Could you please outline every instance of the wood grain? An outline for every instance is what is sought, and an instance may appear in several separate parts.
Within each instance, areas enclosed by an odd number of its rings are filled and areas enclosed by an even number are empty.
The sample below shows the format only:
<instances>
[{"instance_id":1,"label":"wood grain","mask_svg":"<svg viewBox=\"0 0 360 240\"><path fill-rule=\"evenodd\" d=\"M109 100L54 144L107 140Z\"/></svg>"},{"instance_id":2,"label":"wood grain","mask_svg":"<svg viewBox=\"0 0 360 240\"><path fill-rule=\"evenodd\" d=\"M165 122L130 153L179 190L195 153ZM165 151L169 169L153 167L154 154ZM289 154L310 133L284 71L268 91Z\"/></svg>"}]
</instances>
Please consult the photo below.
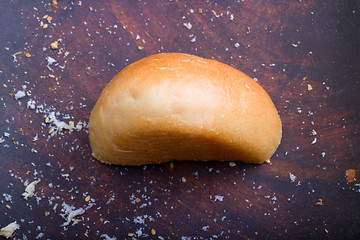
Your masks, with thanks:
<instances>
[{"instance_id":1,"label":"wood grain","mask_svg":"<svg viewBox=\"0 0 360 240\"><path fill-rule=\"evenodd\" d=\"M56 9L50 1L13 1L2 1L0 8L0 137L5 141L0 144L0 188L1 228L16 220L21 228L14 233L14 239L104 239L108 236L123 239L354 239L360 236L359 224L360 196L358 177L360 169L360 101L358 95L360 91L360 5L359 1L253 1L114 1L78 1L59 0ZM159 52L182 52L215 59L241 70L253 78L265 88L275 103L283 122L283 141L270 163L258 166L237 163L234 168L223 162L178 162L138 167L105 166L92 158L88 140L87 123L90 112L102 90L115 74L129 64L144 57ZM83 123L81 131L48 132L54 127L44 119L53 111L59 121ZM83 214L74 217L68 226L63 226L68 215L63 213L65 204L86 210ZM26 185L35 179L41 179L34 196L25 201L21 196ZM348 169L355 169L355 180L349 183L345 176ZM29 95L16 100L14 94L23 89ZM58 41L58 49L50 49L50 43ZM36 109L26 106L31 99ZM57 61L49 65L49 56ZM46 15L53 17L50 23L46 20ZM315 205L322 198L322 206Z\"/></svg>"}]
</instances>

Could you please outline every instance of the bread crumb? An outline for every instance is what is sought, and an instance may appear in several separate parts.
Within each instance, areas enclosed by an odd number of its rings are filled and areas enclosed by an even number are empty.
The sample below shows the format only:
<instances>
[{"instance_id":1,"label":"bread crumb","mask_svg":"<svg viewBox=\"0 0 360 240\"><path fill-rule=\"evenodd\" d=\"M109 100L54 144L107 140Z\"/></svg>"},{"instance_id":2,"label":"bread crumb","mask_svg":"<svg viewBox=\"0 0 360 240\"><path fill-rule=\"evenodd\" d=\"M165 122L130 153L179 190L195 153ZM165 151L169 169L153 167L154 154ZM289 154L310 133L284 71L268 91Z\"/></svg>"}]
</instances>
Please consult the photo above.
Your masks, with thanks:
<instances>
[{"instance_id":1,"label":"bread crumb","mask_svg":"<svg viewBox=\"0 0 360 240\"><path fill-rule=\"evenodd\" d=\"M42 29L46 29L48 26L49 25L45 23L42 27Z\"/></svg>"},{"instance_id":2,"label":"bread crumb","mask_svg":"<svg viewBox=\"0 0 360 240\"><path fill-rule=\"evenodd\" d=\"M221 201L222 203L224 196L217 195L213 196L215 197L214 199L214 203L216 201Z\"/></svg>"},{"instance_id":3,"label":"bread crumb","mask_svg":"<svg viewBox=\"0 0 360 240\"><path fill-rule=\"evenodd\" d=\"M350 169L346 170L346 179L348 183L354 182L355 180L356 171L353 169Z\"/></svg>"},{"instance_id":4,"label":"bread crumb","mask_svg":"<svg viewBox=\"0 0 360 240\"><path fill-rule=\"evenodd\" d=\"M318 199L318 201L314 204L317 206L323 206L323 199Z\"/></svg>"},{"instance_id":5,"label":"bread crumb","mask_svg":"<svg viewBox=\"0 0 360 240\"><path fill-rule=\"evenodd\" d=\"M13 233L20 228L20 225L15 221L13 222L2 228L1 228L0 232L0 236L2 236L6 238L8 238L12 237Z\"/></svg>"},{"instance_id":6,"label":"bread crumb","mask_svg":"<svg viewBox=\"0 0 360 240\"><path fill-rule=\"evenodd\" d=\"M52 134L54 132L54 128L51 128L48 132L48 134Z\"/></svg>"},{"instance_id":7,"label":"bread crumb","mask_svg":"<svg viewBox=\"0 0 360 240\"><path fill-rule=\"evenodd\" d=\"M85 213L85 209L81 208L77 209L76 210L74 206L71 206L63 202L62 205L63 208L60 210L64 213L63 214L59 214L66 220L61 226L62 227L68 226L72 221L74 223L71 225L74 225L81 220L75 219L76 216L81 215L84 213Z\"/></svg>"},{"instance_id":8,"label":"bread crumb","mask_svg":"<svg viewBox=\"0 0 360 240\"><path fill-rule=\"evenodd\" d=\"M25 57L30 58L31 56L31 54L27 52L25 55Z\"/></svg>"},{"instance_id":9,"label":"bread crumb","mask_svg":"<svg viewBox=\"0 0 360 240\"><path fill-rule=\"evenodd\" d=\"M58 42L56 41L52 42L50 45L51 49L55 50L58 49Z\"/></svg>"},{"instance_id":10,"label":"bread crumb","mask_svg":"<svg viewBox=\"0 0 360 240\"><path fill-rule=\"evenodd\" d=\"M50 66L56 63L57 61L57 60L49 56L46 58L48 65L47 63L47 67L50 71L54 71L53 70Z\"/></svg>"},{"instance_id":11,"label":"bread crumb","mask_svg":"<svg viewBox=\"0 0 360 240\"><path fill-rule=\"evenodd\" d=\"M70 121L69 124L68 124L63 121L58 120L54 111L52 112L50 112L45 118L45 123L50 124L51 129L50 129L48 134L52 134L55 130L55 133L60 132L65 129L71 131L75 130L79 131L82 129L81 125L79 125L75 127L73 121Z\"/></svg>"},{"instance_id":12,"label":"bread crumb","mask_svg":"<svg viewBox=\"0 0 360 240\"><path fill-rule=\"evenodd\" d=\"M50 214L50 212L46 211L45 212L45 216L49 216Z\"/></svg>"},{"instance_id":13,"label":"bread crumb","mask_svg":"<svg viewBox=\"0 0 360 240\"><path fill-rule=\"evenodd\" d=\"M89 202L91 197L90 196L89 194L85 199L86 202Z\"/></svg>"},{"instance_id":14,"label":"bread crumb","mask_svg":"<svg viewBox=\"0 0 360 240\"><path fill-rule=\"evenodd\" d=\"M138 46L138 50L143 50L145 48L142 46Z\"/></svg>"},{"instance_id":15,"label":"bread crumb","mask_svg":"<svg viewBox=\"0 0 360 240\"><path fill-rule=\"evenodd\" d=\"M181 181L184 183L187 181L185 177L181 177Z\"/></svg>"},{"instance_id":16,"label":"bread crumb","mask_svg":"<svg viewBox=\"0 0 360 240\"><path fill-rule=\"evenodd\" d=\"M189 22L185 23L183 23L183 24L186 28L190 30L192 28L192 24Z\"/></svg>"},{"instance_id":17,"label":"bread crumb","mask_svg":"<svg viewBox=\"0 0 360 240\"><path fill-rule=\"evenodd\" d=\"M13 59L13 62L17 62L17 55L22 54L21 50L20 52L17 52L12 55Z\"/></svg>"},{"instance_id":18,"label":"bread crumb","mask_svg":"<svg viewBox=\"0 0 360 240\"><path fill-rule=\"evenodd\" d=\"M56 9L58 8L58 4L57 0L52 0L52 7Z\"/></svg>"},{"instance_id":19,"label":"bread crumb","mask_svg":"<svg viewBox=\"0 0 360 240\"><path fill-rule=\"evenodd\" d=\"M218 18L224 15L222 14L224 13L221 13L218 15L215 10L211 10L212 14L213 13L216 18Z\"/></svg>"},{"instance_id":20,"label":"bread crumb","mask_svg":"<svg viewBox=\"0 0 360 240\"><path fill-rule=\"evenodd\" d=\"M292 183L293 182L294 182L296 178L297 177L293 174L289 172L288 175L289 173L289 177Z\"/></svg>"},{"instance_id":21,"label":"bread crumb","mask_svg":"<svg viewBox=\"0 0 360 240\"><path fill-rule=\"evenodd\" d=\"M312 91L313 89L311 85L309 84L307 84L307 87L308 91Z\"/></svg>"},{"instance_id":22,"label":"bread crumb","mask_svg":"<svg viewBox=\"0 0 360 240\"><path fill-rule=\"evenodd\" d=\"M229 162L229 166L231 167L235 167L236 165L236 163L234 162Z\"/></svg>"},{"instance_id":23,"label":"bread crumb","mask_svg":"<svg viewBox=\"0 0 360 240\"><path fill-rule=\"evenodd\" d=\"M35 186L40 182L40 178L39 180L36 180L32 182L25 188L25 192L22 195L25 200L29 199L28 198L33 196L35 191Z\"/></svg>"},{"instance_id":24,"label":"bread crumb","mask_svg":"<svg viewBox=\"0 0 360 240\"><path fill-rule=\"evenodd\" d=\"M155 229L151 229L151 233L152 235L156 235L156 230Z\"/></svg>"},{"instance_id":25,"label":"bread crumb","mask_svg":"<svg viewBox=\"0 0 360 240\"><path fill-rule=\"evenodd\" d=\"M20 99L26 96L26 95L25 91L19 90L14 96L16 100Z\"/></svg>"},{"instance_id":26,"label":"bread crumb","mask_svg":"<svg viewBox=\"0 0 360 240\"><path fill-rule=\"evenodd\" d=\"M106 240L115 240L118 238L114 237L111 237L107 234L102 234L100 237Z\"/></svg>"}]
</instances>

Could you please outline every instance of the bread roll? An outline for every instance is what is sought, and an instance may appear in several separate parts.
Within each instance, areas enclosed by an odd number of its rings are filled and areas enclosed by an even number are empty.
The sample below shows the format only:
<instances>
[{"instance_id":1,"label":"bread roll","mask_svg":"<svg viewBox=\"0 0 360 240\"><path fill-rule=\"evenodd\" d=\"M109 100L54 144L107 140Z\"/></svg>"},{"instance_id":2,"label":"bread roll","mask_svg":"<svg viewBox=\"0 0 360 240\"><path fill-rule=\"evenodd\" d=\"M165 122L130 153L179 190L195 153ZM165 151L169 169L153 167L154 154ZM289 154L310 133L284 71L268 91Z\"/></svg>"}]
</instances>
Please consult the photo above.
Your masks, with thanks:
<instances>
[{"instance_id":1,"label":"bread roll","mask_svg":"<svg viewBox=\"0 0 360 240\"><path fill-rule=\"evenodd\" d=\"M91 113L89 124L89 138L94 157L105 164L136 165L159 163L175 160L201 160L242 161L248 163L263 163L271 157L280 143L282 134L281 121L273 102L263 88L252 79L240 71L225 64L191 55L178 53L164 53L150 56L140 60L126 67L105 87Z\"/></svg>"}]
</instances>

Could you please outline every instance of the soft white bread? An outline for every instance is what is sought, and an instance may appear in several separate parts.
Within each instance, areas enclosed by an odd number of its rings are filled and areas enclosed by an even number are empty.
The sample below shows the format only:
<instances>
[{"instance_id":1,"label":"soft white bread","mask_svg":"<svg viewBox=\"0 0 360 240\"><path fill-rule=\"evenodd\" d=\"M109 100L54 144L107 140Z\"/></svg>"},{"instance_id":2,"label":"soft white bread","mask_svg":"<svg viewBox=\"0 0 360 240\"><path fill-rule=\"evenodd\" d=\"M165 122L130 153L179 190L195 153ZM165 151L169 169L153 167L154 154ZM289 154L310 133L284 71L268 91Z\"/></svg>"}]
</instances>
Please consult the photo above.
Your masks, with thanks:
<instances>
[{"instance_id":1,"label":"soft white bread","mask_svg":"<svg viewBox=\"0 0 360 240\"><path fill-rule=\"evenodd\" d=\"M273 102L263 88L244 73L225 64L219 62L181 53L163 53L144 58L126 67L105 87L91 113L89 124L89 138L94 157L103 163L126 165L137 165L159 163L175 160L204 160L241 161L249 163L263 163L272 156L280 143L282 134L281 121Z\"/></svg>"}]
</instances>

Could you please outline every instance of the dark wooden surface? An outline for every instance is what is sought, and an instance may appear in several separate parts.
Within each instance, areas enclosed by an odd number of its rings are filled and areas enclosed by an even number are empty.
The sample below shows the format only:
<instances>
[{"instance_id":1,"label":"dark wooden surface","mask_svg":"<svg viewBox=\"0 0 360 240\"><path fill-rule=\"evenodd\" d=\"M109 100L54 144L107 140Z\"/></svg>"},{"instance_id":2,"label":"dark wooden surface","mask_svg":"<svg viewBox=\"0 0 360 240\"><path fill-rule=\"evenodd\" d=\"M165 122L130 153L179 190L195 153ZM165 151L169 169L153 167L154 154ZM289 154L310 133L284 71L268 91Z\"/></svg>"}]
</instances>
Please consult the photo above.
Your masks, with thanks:
<instances>
[{"instance_id":1,"label":"dark wooden surface","mask_svg":"<svg viewBox=\"0 0 360 240\"><path fill-rule=\"evenodd\" d=\"M31 1L11 0L0 3L0 134L5 141L0 144L0 213L0 227L17 220L21 228L14 233L15 239L104 239L106 235L120 239L353 239L360 237L360 194L358 177L360 173L360 99L360 1L325 1L179 1L100 1L58 0L57 9L48 1ZM95 161L91 155L86 126L90 112L104 86L125 66L139 59L160 52L182 52L215 59L241 70L257 80L268 92L277 107L283 122L283 141L270 163L258 166L237 163L234 168L223 162L175 162L173 168L168 164L135 167L108 166ZM48 134L51 125L44 122L47 115L53 111L57 112L59 121L85 122L82 131L64 131L53 136ZM87 209L66 227L61 226L66 220L61 216L64 203L77 209ZM35 196L25 200L21 197L26 184L40 178ZM31 95L16 100L13 95L21 90L24 84ZM53 18L46 29L42 29L41 23L46 24L45 14ZM348 169L355 169L355 179L345 176ZM37 110L26 108L29 100L34 100ZM47 57L53 57L58 62L48 66ZM49 45L58 39L58 49L52 50ZM322 207L315 204L322 199Z\"/></svg>"}]
</instances>

